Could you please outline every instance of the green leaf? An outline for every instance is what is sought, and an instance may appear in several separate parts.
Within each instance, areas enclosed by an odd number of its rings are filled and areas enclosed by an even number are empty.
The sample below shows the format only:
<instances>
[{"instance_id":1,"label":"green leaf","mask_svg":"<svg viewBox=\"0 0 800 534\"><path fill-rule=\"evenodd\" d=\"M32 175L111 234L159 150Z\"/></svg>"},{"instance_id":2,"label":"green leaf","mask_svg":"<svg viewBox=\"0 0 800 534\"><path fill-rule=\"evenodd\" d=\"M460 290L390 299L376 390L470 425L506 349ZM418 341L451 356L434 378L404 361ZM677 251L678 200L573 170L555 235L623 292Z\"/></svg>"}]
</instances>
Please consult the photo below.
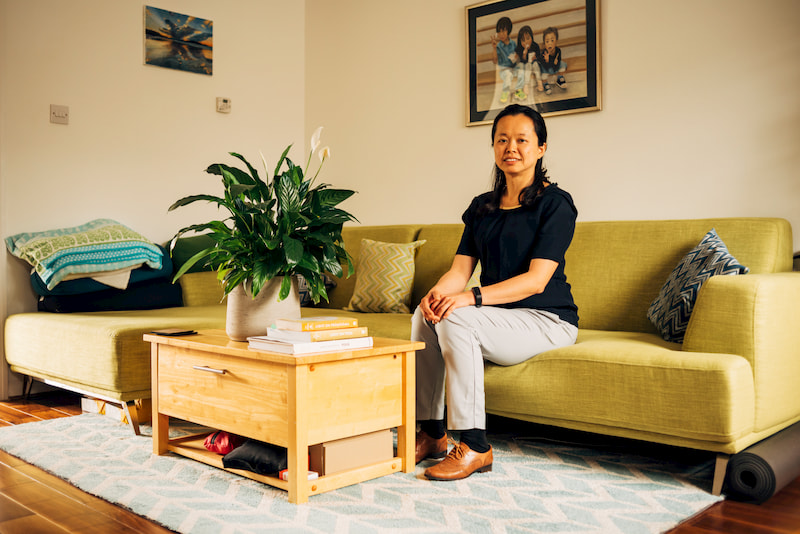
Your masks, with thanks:
<instances>
[{"instance_id":1,"label":"green leaf","mask_svg":"<svg viewBox=\"0 0 800 534\"><path fill-rule=\"evenodd\" d=\"M257 186L250 184L252 185L241 185L235 184L237 185L232 185L229 189L230 193L232 197L236 197L243 194L253 190Z\"/></svg>"},{"instance_id":2,"label":"green leaf","mask_svg":"<svg viewBox=\"0 0 800 534\"><path fill-rule=\"evenodd\" d=\"M325 189L317 188L317 194L322 205L328 207L333 207L355 194L356 191L340 189Z\"/></svg>"},{"instance_id":3,"label":"green leaf","mask_svg":"<svg viewBox=\"0 0 800 534\"><path fill-rule=\"evenodd\" d=\"M204 200L224 206L226 205L226 201L223 199L216 196L210 195L200 194L202 195L194 195L188 196L178 200L169 207L167 211L172 211L180 207L197 201Z\"/></svg>"},{"instance_id":4,"label":"green leaf","mask_svg":"<svg viewBox=\"0 0 800 534\"><path fill-rule=\"evenodd\" d=\"M303 257L304 251L303 243L286 235L283 240L284 256L286 260L287 266L291 268L299 263Z\"/></svg>"},{"instance_id":5,"label":"green leaf","mask_svg":"<svg viewBox=\"0 0 800 534\"><path fill-rule=\"evenodd\" d=\"M281 286L278 298L279 302L287 298L292 288L292 276L284 276L282 280Z\"/></svg>"},{"instance_id":6,"label":"green leaf","mask_svg":"<svg viewBox=\"0 0 800 534\"><path fill-rule=\"evenodd\" d=\"M179 269L174 276L172 282L174 283L184 274L199 261L204 258L212 254L215 249L205 249L200 251L187 260Z\"/></svg>"},{"instance_id":7,"label":"green leaf","mask_svg":"<svg viewBox=\"0 0 800 534\"><path fill-rule=\"evenodd\" d=\"M224 164L219 163L209 166L206 170L207 173L218 175L224 178L223 183L248 184L254 184L255 182L252 177L240 169Z\"/></svg>"},{"instance_id":8,"label":"green leaf","mask_svg":"<svg viewBox=\"0 0 800 534\"><path fill-rule=\"evenodd\" d=\"M284 151L279 159L274 172L274 176L277 176L282 165L287 156L288 153L293 145L290 144Z\"/></svg>"},{"instance_id":9,"label":"green leaf","mask_svg":"<svg viewBox=\"0 0 800 534\"><path fill-rule=\"evenodd\" d=\"M251 178L256 182L260 181L257 170L240 154L233 152L229 152L230 155L235 157L244 163L248 168L250 172Z\"/></svg>"},{"instance_id":10,"label":"green leaf","mask_svg":"<svg viewBox=\"0 0 800 534\"><path fill-rule=\"evenodd\" d=\"M284 212L299 211L300 207L301 207L297 189L294 187L294 183L291 177L285 172L276 183L276 192L279 209Z\"/></svg>"}]
</instances>

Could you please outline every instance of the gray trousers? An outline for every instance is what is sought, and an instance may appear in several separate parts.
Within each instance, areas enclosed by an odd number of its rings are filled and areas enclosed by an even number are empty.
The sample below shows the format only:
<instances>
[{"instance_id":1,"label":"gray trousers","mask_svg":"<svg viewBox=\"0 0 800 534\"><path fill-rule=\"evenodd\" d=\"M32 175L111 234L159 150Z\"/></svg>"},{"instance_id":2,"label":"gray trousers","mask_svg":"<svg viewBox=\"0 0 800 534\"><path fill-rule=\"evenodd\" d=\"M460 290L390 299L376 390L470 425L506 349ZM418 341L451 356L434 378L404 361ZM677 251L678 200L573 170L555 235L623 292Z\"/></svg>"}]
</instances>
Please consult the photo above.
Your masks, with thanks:
<instances>
[{"instance_id":1,"label":"gray trousers","mask_svg":"<svg viewBox=\"0 0 800 534\"><path fill-rule=\"evenodd\" d=\"M471 306L456 309L443 321L435 325L425 320L419 308L413 314L411 340L426 342L426 347L416 354L416 420L444 420L445 394L448 408L448 430L486 429L484 390L484 360L505 366L521 363L547 350L575 344L578 329L552 313L528 308L510 309L491 306L476 307Z\"/></svg>"}]
</instances>

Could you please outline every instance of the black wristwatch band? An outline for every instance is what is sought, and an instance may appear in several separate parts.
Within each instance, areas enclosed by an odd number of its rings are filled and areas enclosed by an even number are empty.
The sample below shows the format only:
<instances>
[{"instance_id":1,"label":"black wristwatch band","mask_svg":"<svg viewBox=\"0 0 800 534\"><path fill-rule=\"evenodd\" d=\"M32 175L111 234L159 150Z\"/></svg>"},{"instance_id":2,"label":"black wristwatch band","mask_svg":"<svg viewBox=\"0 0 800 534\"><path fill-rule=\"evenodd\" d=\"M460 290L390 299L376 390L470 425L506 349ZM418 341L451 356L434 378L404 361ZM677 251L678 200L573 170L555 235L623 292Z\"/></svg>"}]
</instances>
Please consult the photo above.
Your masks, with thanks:
<instances>
[{"instance_id":1,"label":"black wristwatch band","mask_svg":"<svg viewBox=\"0 0 800 534\"><path fill-rule=\"evenodd\" d=\"M476 286L471 289L475 299L475 307L481 307L482 305L482 295L479 287Z\"/></svg>"}]
</instances>

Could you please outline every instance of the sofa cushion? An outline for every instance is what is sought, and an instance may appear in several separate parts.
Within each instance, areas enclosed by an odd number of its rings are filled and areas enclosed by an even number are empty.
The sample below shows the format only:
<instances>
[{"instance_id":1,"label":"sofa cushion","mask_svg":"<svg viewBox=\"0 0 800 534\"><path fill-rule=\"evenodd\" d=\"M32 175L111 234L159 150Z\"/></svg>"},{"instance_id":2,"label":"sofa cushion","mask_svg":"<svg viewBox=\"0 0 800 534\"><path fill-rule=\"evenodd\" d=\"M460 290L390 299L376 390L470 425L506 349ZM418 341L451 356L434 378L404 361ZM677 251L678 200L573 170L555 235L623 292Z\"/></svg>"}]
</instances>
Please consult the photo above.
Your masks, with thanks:
<instances>
[{"instance_id":1,"label":"sofa cushion","mask_svg":"<svg viewBox=\"0 0 800 534\"><path fill-rule=\"evenodd\" d=\"M463 232L464 224L434 224L422 226L416 238L418 240L426 240L427 244L418 251L416 259L415 276L412 295L411 308L415 308L426 294L451 267L458 246Z\"/></svg>"},{"instance_id":2,"label":"sofa cushion","mask_svg":"<svg viewBox=\"0 0 800 534\"><path fill-rule=\"evenodd\" d=\"M179 278L184 306L203 306L219 304L224 302L225 297L223 288L221 282L218 280L216 271L203 271L199 272L188 272Z\"/></svg>"},{"instance_id":3,"label":"sofa cushion","mask_svg":"<svg viewBox=\"0 0 800 534\"><path fill-rule=\"evenodd\" d=\"M389 313L374 313L354 312L341 309L332 309L303 307L301 310L302 317L339 316L357 318L359 326L367 327L369 335L376 337L380 337L406 340L410 338L411 324L411 314Z\"/></svg>"},{"instance_id":4,"label":"sofa cushion","mask_svg":"<svg viewBox=\"0 0 800 534\"><path fill-rule=\"evenodd\" d=\"M665 341L656 334L587 330L581 329L575 345L548 351L517 365L505 367L487 363L485 373L485 400L488 413L575 429L686 446L702 441L714 450L714 444L726 444L724 449L733 449L732 444L749 436L754 424L754 383L753 370L745 358L732 354L688 353L680 350L680 345Z\"/></svg>"},{"instance_id":5,"label":"sofa cushion","mask_svg":"<svg viewBox=\"0 0 800 534\"><path fill-rule=\"evenodd\" d=\"M706 219L635 221L593 221L577 223L572 244L567 251L565 271L580 315L580 328L604 330L658 333L647 317L647 310L672 270L686 253L694 247L711 228L715 228L732 254L753 273L771 273L791 270L793 243L791 226L787 220L772 218L720 218Z\"/></svg>"},{"instance_id":6,"label":"sofa cushion","mask_svg":"<svg viewBox=\"0 0 800 534\"><path fill-rule=\"evenodd\" d=\"M353 259L353 265L357 266L362 238L366 238L385 242L402 243L414 241L419 230L419 226L406 225L366 226L355 225L343 227L342 236L344 247ZM329 302L320 305L330 309L342 309L347 308L355 286L356 276L344 276L340 277L334 276L337 286L329 294Z\"/></svg>"},{"instance_id":7,"label":"sofa cushion","mask_svg":"<svg viewBox=\"0 0 800 534\"><path fill-rule=\"evenodd\" d=\"M10 315L6 321L5 337L6 359L12 371L57 382L84 391L120 400L130 400L150 397L151 379L150 344L143 341L143 335L155 329L170 328L193 329L225 329L226 306L217 305L182 307L147 310L57 314L36 312Z\"/></svg>"},{"instance_id":8,"label":"sofa cushion","mask_svg":"<svg viewBox=\"0 0 800 534\"><path fill-rule=\"evenodd\" d=\"M416 241L409 243L388 243L362 238L360 254L356 270L356 284L348 308L353 311L380 313L410 313L410 308L415 268L415 258L417 249L424 245L425 241Z\"/></svg>"},{"instance_id":9,"label":"sofa cushion","mask_svg":"<svg viewBox=\"0 0 800 534\"><path fill-rule=\"evenodd\" d=\"M665 340L678 343L682 342L691 313L699 291L705 281L712 276L746 274L750 270L741 264L731 254L713 228L704 237L699 244L688 253L672 271L659 293L648 309L647 316Z\"/></svg>"},{"instance_id":10,"label":"sofa cushion","mask_svg":"<svg viewBox=\"0 0 800 534\"><path fill-rule=\"evenodd\" d=\"M182 265L202 250L215 246L216 242L209 234L200 234L189 237L182 237L175 241L174 244L170 244L171 248L170 254L174 264L175 271L179 270ZM193 265L187 272L191 273L196 272L213 270L202 261Z\"/></svg>"},{"instance_id":11,"label":"sofa cushion","mask_svg":"<svg viewBox=\"0 0 800 534\"><path fill-rule=\"evenodd\" d=\"M101 291L94 291L89 293L72 295L49 295L40 297L38 304L38 311L66 313L123 310L141 310L178 307L183 305L180 286L163 279L153 279L129 284L125 290L111 288Z\"/></svg>"}]
</instances>

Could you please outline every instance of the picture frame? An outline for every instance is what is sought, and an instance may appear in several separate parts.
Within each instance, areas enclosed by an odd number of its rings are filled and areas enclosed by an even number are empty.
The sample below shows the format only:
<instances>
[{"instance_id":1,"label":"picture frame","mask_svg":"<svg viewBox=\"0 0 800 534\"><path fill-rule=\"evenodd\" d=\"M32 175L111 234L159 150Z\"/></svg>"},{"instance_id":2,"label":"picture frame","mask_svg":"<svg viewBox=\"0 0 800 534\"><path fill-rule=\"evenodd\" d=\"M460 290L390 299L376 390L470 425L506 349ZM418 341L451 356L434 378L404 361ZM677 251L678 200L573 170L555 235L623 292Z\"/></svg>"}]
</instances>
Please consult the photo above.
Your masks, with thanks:
<instances>
[{"instance_id":1,"label":"picture frame","mask_svg":"<svg viewBox=\"0 0 800 534\"><path fill-rule=\"evenodd\" d=\"M545 116L601 110L599 0L493 0L466 7L467 51L467 126L492 123L497 114L510 103L517 103L531 106ZM516 48L521 36L526 47Z\"/></svg>"},{"instance_id":2,"label":"picture frame","mask_svg":"<svg viewBox=\"0 0 800 534\"><path fill-rule=\"evenodd\" d=\"M213 21L189 15L174 12L150 6L144 6L144 56L145 64L166 68L180 70L209 76L213 75Z\"/></svg>"}]
</instances>

